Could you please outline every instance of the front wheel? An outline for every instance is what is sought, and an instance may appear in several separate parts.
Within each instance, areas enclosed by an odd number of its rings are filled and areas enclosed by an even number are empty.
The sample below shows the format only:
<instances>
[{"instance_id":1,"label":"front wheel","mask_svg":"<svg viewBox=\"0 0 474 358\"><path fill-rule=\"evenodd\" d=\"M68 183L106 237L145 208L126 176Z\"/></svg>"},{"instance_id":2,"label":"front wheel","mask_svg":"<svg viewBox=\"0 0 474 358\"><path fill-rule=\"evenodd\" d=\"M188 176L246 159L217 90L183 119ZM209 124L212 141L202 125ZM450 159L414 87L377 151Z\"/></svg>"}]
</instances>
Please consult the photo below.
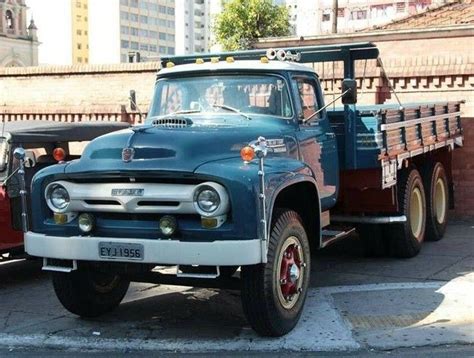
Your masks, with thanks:
<instances>
[{"instance_id":1,"label":"front wheel","mask_svg":"<svg viewBox=\"0 0 474 358\"><path fill-rule=\"evenodd\" d=\"M308 239L300 217L294 210L277 210L274 216L268 248L267 263L249 266L242 266L241 271L242 291L241 295L244 312L252 328L259 334L263 336L281 336L292 330L298 321L302 311L309 285L310 269L310 249Z\"/></svg>"},{"instance_id":2,"label":"front wheel","mask_svg":"<svg viewBox=\"0 0 474 358\"><path fill-rule=\"evenodd\" d=\"M81 270L68 273L53 272L52 276L53 286L58 299L67 310L79 316L89 318L96 317L113 310L120 304L128 289L130 282L116 275L86 270Z\"/></svg>"}]
</instances>

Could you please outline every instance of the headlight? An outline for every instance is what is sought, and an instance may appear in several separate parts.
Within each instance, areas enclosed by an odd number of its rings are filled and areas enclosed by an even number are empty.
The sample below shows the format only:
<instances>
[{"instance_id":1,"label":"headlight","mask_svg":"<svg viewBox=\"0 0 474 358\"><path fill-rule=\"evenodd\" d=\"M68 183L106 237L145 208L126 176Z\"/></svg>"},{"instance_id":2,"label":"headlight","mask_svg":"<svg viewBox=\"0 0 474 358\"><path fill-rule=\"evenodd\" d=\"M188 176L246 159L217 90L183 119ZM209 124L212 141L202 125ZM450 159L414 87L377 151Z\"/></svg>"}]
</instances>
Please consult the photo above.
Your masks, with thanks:
<instances>
[{"instance_id":1,"label":"headlight","mask_svg":"<svg viewBox=\"0 0 474 358\"><path fill-rule=\"evenodd\" d=\"M230 201L226 189L220 184L208 181L198 185L195 187L193 196L194 200L194 206L198 214L202 217L214 217L223 215L228 213L230 208Z\"/></svg>"},{"instance_id":2,"label":"headlight","mask_svg":"<svg viewBox=\"0 0 474 358\"><path fill-rule=\"evenodd\" d=\"M216 190L210 187L204 186L197 191L195 201L201 210L207 213L211 213L217 210L220 204L220 197Z\"/></svg>"},{"instance_id":3,"label":"headlight","mask_svg":"<svg viewBox=\"0 0 474 358\"><path fill-rule=\"evenodd\" d=\"M64 212L68 206L70 201L69 193L67 191L63 186L58 184L55 184L50 186L47 190L46 197L47 203L50 209L54 212Z\"/></svg>"}]
</instances>

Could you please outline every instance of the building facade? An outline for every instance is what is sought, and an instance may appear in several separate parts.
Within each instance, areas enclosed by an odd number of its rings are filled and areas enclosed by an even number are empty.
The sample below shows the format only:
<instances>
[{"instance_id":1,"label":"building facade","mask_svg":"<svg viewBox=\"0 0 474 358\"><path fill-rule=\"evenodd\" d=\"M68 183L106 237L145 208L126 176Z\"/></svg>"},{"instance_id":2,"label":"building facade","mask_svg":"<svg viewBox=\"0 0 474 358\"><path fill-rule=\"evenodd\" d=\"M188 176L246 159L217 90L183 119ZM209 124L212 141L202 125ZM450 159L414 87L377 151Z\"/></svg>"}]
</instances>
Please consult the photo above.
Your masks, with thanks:
<instances>
[{"instance_id":1,"label":"building facade","mask_svg":"<svg viewBox=\"0 0 474 358\"><path fill-rule=\"evenodd\" d=\"M11 67L16 66L33 66L38 64L38 46L37 29L34 20L27 24L27 8L24 0L0 0L0 67L5 66Z\"/></svg>"},{"instance_id":2,"label":"building facade","mask_svg":"<svg viewBox=\"0 0 474 358\"><path fill-rule=\"evenodd\" d=\"M208 52L212 46L211 31L213 17L220 9L221 4L219 0L181 0L176 2L176 54L183 54Z\"/></svg>"},{"instance_id":3,"label":"building facade","mask_svg":"<svg viewBox=\"0 0 474 358\"><path fill-rule=\"evenodd\" d=\"M286 0L285 5L289 8L290 22L293 35L300 36L311 36L332 33L333 16L337 16L337 27L338 33L348 33L386 24L426 10L430 6L435 6L444 4L448 0L353 0L338 0L338 6L337 15L334 14L333 4L333 0L308 1L300 0ZM281 4L283 1L275 1L275 3Z\"/></svg>"},{"instance_id":4,"label":"building facade","mask_svg":"<svg viewBox=\"0 0 474 358\"><path fill-rule=\"evenodd\" d=\"M61 64L68 65L89 63L98 64L129 62L130 58L136 61L157 60L160 55L171 55L175 53L175 0L27 0L28 5L38 27L42 45L39 50L40 64Z\"/></svg>"},{"instance_id":5,"label":"building facade","mask_svg":"<svg viewBox=\"0 0 474 358\"><path fill-rule=\"evenodd\" d=\"M72 58L73 63L83 63L87 64L89 61L89 37L88 32L89 28L88 9L88 0L76 0L72 2L71 11L72 33Z\"/></svg>"}]
</instances>

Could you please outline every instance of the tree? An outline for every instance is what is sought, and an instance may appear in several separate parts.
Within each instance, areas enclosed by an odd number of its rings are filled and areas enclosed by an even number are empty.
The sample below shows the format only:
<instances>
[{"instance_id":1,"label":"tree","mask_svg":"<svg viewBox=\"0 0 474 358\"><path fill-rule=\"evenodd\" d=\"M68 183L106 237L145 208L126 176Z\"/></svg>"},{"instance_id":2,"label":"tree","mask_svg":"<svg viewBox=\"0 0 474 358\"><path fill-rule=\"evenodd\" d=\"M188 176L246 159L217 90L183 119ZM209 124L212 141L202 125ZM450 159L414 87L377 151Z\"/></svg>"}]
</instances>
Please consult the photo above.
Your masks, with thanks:
<instances>
[{"instance_id":1,"label":"tree","mask_svg":"<svg viewBox=\"0 0 474 358\"><path fill-rule=\"evenodd\" d=\"M284 6L273 5L271 0L229 0L224 2L223 11L216 17L214 26L217 42L222 45L224 50L232 51L236 50L249 48L250 44L260 38L266 37L285 36L290 34L289 14L287 8Z\"/></svg>"}]
</instances>

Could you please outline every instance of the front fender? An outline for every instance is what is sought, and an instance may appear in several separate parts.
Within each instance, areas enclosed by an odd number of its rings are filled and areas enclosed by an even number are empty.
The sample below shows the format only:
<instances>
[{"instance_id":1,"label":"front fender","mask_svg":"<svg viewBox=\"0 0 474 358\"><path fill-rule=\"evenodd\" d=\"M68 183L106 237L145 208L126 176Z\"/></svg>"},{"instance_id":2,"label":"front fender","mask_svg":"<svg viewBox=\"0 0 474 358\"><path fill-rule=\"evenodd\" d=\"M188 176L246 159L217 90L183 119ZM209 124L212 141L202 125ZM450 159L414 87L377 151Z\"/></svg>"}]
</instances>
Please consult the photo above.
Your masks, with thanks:
<instances>
[{"instance_id":1,"label":"front fender","mask_svg":"<svg viewBox=\"0 0 474 358\"><path fill-rule=\"evenodd\" d=\"M261 203L259 199L260 188L258 170L258 159L246 164L241 159L234 158L230 159L217 161L204 164L196 170L196 174L200 174L208 176L213 176L227 188L231 201L232 213L234 221L238 224L244 223L245 226L251 227L253 237L258 237L263 240L261 232L258 228L261 217ZM279 193L286 188L297 183L304 182L311 182L319 193L317 182L314 173L306 164L291 158L273 157L269 156L264 160L265 184L265 195L266 217L269 223L267 237L269 232L274 203Z\"/></svg>"}]
</instances>

